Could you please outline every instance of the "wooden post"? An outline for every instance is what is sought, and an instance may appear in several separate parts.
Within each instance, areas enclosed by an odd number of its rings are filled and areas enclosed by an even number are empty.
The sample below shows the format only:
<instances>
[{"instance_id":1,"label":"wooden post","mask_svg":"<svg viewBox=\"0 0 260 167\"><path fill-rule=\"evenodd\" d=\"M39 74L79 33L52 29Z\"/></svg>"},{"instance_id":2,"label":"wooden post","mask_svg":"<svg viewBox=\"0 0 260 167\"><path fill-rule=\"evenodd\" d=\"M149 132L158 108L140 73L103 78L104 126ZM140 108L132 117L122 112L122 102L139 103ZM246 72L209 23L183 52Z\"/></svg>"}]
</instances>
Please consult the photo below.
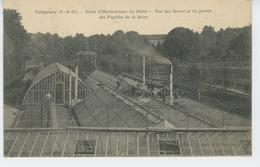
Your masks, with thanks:
<instances>
[{"instance_id":1,"label":"wooden post","mask_svg":"<svg viewBox=\"0 0 260 167\"><path fill-rule=\"evenodd\" d=\"M218 135L217 136L218 140L220 144L224 157L225 155L225 153L222 145Z\"/></svg>"},{"instance_id":2,"label":"wooden post","mask_svg":"<svg viewBox=\"0 0 260 167\"><path fill-rule=\"evenodd\" d=\"M182 145L181 145L178 133L177 132L177 136L179 144L180 151L181 157L182 155Z\"/></svg>"},{"instance_id":3,"label":"wooden post","mask_svg":"<svg viewBox=\"0 0 260 167\"><path fill-rule=\"evenodd\" d=\"M108 145L109 135L109 131L107 134L106 146L105 153L105 157L107 157L107 151Z\"/></svg>"},{"instance_id":4,"label":"wooden post","mask_svg":"<svg viewBox=\"0 0 260 167\"><path fill-rule=\"evenodd\" d=\"M49 102L45 101L45 119L46 123L45 121L46 127L48 127L48 103Z\"/></svg>"},{"instance_id":5,"label":"wooden post","mask_svg":"<svg viewBox=\"0 0 260 167\"><path fill-rule=\"evenodd\" d=\"M118 156L118 141L119 133L117 133L117 137L116 146L116 156Z\"/></svg>"},{"instance_id":6,"label":"wooden post","mask_svg":"<svg viewBox=\"0 0 260 167\"><path fill-rule=\"evenodd\" d=\"M126 134L126 138L127 150L127 158L128 156L128 131Z\"/></svg>"},{"instance_id":7,"label":"wooden post","mask_svg":"<svg viewBox=\"0 0 260 167\"><path fill-rule=\"evenodd\" d=\"M158 146L158 156L160 156L160 145L159 138L159 134L157 132L157 136Z\"/></svg>"},{"instance_id":8,"label":"wooden post","mask_svg":"<svg viewBox=\"0 0 260 167\"><path fill-rule=\"evenodd\" d=\"M147 136L147 145L148 155L150 158L150 154L149 141L149 137L148 132L146 138Z\"/></svg>"},{"instance_id":9,"label":"wooden post","mask_svg":"<svg viewBox=\"0 0 260 167\"><path fill-rule=\"evenodd\" d=\"M51 81L50 80L51 76L52 75L48 76L48 89L50 93L51 91Z\"/></svg>"},{"instance_id":10,"label":"wooden post","mask_svg":"<svg viewBox=\"0 0 260 167\"><path fill-rule=\"evenodd\" d=\"M47 135L44 143L41 151L40 156L41 157L46 143L49 135L50 134L50 130Z\"/></svg>"},{"instance_id":11,"label":"wooden post","mask_svg":"<svg viewBox=\"0 0 260 167\"><path fill-rule=\"evenodd\" d=\"M75 154L75 151L76 147L79 134L79 131L78 131L75 142L73 153L73 158Z\"/></svg>"},{"instance_id":12,"label":"wooden post","mask_svg":"<svg viewBox=\"0 0 260 167\"><path fill-rule=\"evenodd\" d=\"M52 95L53 97L52 100L53 98L52 102L55 103L55 96L56 98L55 93L55 74L56 73L52 74Z\"/></svg>"},{"instance_id":13,"label":"wooden post","mask_svg":"<svg viewBox=\"0 0 260 167\"><path fill-rule=\"evenodd\" d=\"M139 140L138 131L136 134L137 136L137 140L136 138L137 142L137 157L139 157Z\"/></svg>"},{"instance_id":14,"label":"wooden post","mask_svg":"<svg viewBox=\"0 0 260 167\"><path fill-rule=\"evenodd\" d=\"M8 140L7 139L10 133L9 131L8 133L4 140Z\"/></svg>"},{"instance_id":15,"label":"wooden post","mask_svg":"<svg viewBox=\"0 0 260 167\"><path fill-rule=\"evenodd\" d=\"M32 92L32 102L34 105L34 98L35 86L33 86L31 90Z\"/></svg>"},{"instance_id":16,"label":"wooden post","mask_svg":"<svg viewBox=\"0 0 260 167\"><path fill-rule=\"evenodd\" d=\"M191 155L193 156L193 153L190 141L189 136L187 133L187 137L190 148Z\"/></svg>"},{"instance_id":17,"label":"wooden post","mask_svg":"<svg viewBox=\"0 0 260 167\"><path fill-rule=\"evenodd\" d=\"M13 147L14 146L17 139L20 133L19 131L18 134L17 134L15 139L14 142L13 142L11 147L7 155L8 158Z\"/></svg>"},{"instance_id":18,"label":"wooden post","mask_svg":"<svg viewBox=\"0 0 260 167\"><path fill-rule=\"evenodd\" d=\"M40 100L39 99L39 86L37 82L36 86L37 92L37 103L41 104Z\"/></svg>"},{"instance_id":19,"label":"wooden post","mask_svg":"<svg viewBox=\"0 0 260 167\"><path fill-rule=\"evenodd\" d=\"M52 151L51 156L52 158L53 154L56 144L60 131L57 133L57 135L55 139L54 145Z\"/></svg>"},{"instance_id":20,"label":"wooden post","mask_svg":"<svg viewBox=\"0 0 260 167\"><path fill-rule=\"evenodd\" d=\"M199 143L200 148L202 155L203 156L204 156L203 149L202 150L200 139L198 134L197 132L197 136Z\"/></svg>"},{"instance_id":21,"label":"wooden post","mask_svg":"<svg viewBox=\"0 0 260 167\"><path fill-rule=\"evenodd\" d=\"M95 150L94 157L96 157L98 144L98 137L99 133L98 131L96 139L96 143Z\"/></svg>"},{"instance_id":22,"label":"wooden post","mask_svg":"<svg viewBox=\"0 0 260 167\"><path fill-rule=\"evenodd\" d=\"M69 137L70 131L68 131L66 139L64 145L61 157L65 156L64 155L64 153L67 141L68 137Z\"/></svg>"},{"instance_id":23,"label":"wooden post","mask_svg":"<svg viewBox=\"0 0 260 167\"><path fill-rule=\"evenodd\" d=\"M235 132L236 135L239 141L243 151L246 156L246 150L245 150L241 141L237 133Z\"/></svg>"},{"instance_id":24,"label":"wooden post","mask_svg":"<svg viewBox=\"0 0 260 167\"><path fill-rule=\"evenodd\" d=\"M248 137L250 136L245 132L246 136L247 136L248 140L252 140L250 138L252 137Z\"/></svg>"},{"instance_id":25,"label":"wooden post","mask_svg":"<svg viewBox=\"0 0 260 167\"><path fill-rule=\"evenodd\" d=\"M38 133L33 144L30 152L29 156L30 158L35 144L37 140L40 133L39 131Z\"/></svg>"},{"instance_id":26,"label":"wooden post","mask_svg":"<svg viewBox=\"0 0 260 167\"><path fill-rule=\"evenodd\" d=\"M53 100L54 98L54 103L56 103L56 72L54 75L54 95Z\"/></svg>"},{"instance_id":27,"label":"wooden post","mask_svg":"<svg viewBox=\"0 0 260 167\"><path fill-rule=\"evenodd\" d=\"M227 137L232 149L235 156L236 156L236 154L231 142L229 137L227 133L226 132Z\"/></svg>"},{"instance_id":28,"label":"wooden post","mask_svg":"<svg viewBox=\"0 0 260 167\"><path fill-rule=\"evenodd\" d=\"M18 156L19 158L20 156L20 155L22 151L26 141L27 141L28 135L29 137L30 132L29 131L23 143L19 153Z\"/></svg>"},{"instance_id":29,"label":"wooden post","mask_svg":"<svg viewBox=\"0 0 260 167\"><path fill-rule=\"evenodd\" d=\"M209 138L208 133L207 134L207 138L209 142L212 153L213 157L214 156L214 152L212 146L212 145Z\"/></svg>"},{"instance_id":30,"label":"wooden post","mask_svg":"<svg viewBox=\"0 0 260 167\"><path fill-rule=\"evenodd\" d=\"M66 82L62 83L63 89L62 87L63 94L62 92L63 96L63 103L66 103L65 98L65 93L66 95L65 88L65 83Z\"/></svg>"}]
</instances>

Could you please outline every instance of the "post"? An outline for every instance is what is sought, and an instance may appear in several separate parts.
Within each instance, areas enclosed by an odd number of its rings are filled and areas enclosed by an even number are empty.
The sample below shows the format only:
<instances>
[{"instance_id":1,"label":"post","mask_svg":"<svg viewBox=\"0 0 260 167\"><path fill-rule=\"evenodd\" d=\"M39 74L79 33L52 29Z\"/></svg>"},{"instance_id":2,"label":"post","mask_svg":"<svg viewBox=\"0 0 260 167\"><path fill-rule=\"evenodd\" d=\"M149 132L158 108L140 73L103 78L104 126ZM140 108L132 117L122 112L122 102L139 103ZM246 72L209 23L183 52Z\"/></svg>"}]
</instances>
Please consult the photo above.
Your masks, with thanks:
<instances>
[{"instance_id":1,"label":"post","mask_svg":"<svg viewBox=\"0 0 260 167\"><path fill-rule=\"evenodd\" d=\"M170 68L170 105L173 105L173 65L171 65Z\"/></svg>"},{"instance_id":2,"label":"post","mask_svg":"<svg viewBox=\"0 0 260 167\"><path fill-rule=\"evenodd\" d=\"M186 112L186 122L187 132L188 134L188 112Z\"/></svg>"},{"instance_id":3,"label":"post","mask_svg":"<svg viewBox=\"0 0 260 167\"><path fill-rule=\"evenodd\" d=\"M227 122L227 133L228 131L228 122L229 114L227 112L227 118L226 116Z\"/></svg>"},{"instance_id":4,"label":"post","mask_svg":"<svg viewBox=\"0 0 260 167\"><path fill-rule=\"evenodd\" d=\"M96 57L94 57L94 69L96 69Z\"/></svg>"},{"instance_id":5,"label":"post","mask_svg":"<svg viewBox=\"0 0 260 167\"><path fill-rule=\"evenodd\" d=\"M71 98L71 88L72 84L70 83L72 83L71 70L70 68L69 70L69 106L71 109L72 105L71 101L72 103Z\"/></svg>"},{"instance_id":6,"label":"post","mask_svg":"<svg viewBox=\"0 0 260 167\"><path fill-rule=\"evenodd\" d=\"M137 157L139 157L139 140L138 131L136 134L137 140L136 138L137 142Z\"/></svg>"},{"instance_id":7,"label":"post","mask_svg":"<svg viewBox=\"0 0 260 167\"><path fill-rule=\"evenodd\" d=\"M48 108L47 104L48 106L47 101L47 99L44 100L46 100L45 103L45 119L46 123L45 121L46 127L48 127L48 111L47 106Z\"/></svg>"},{"instance_id":8,"label":"post","mask_svg":"<svg viewBox=\"0 0 260 167\"><path fill-rule=\"evenodd\" d=\"M93 70L95 66L94 67L95 61L94 62L95 58L94 56L92 59L93 61L93 65L92 63Z\"/></svg>"},{"instance_id":9,"label":"post","mask_svg":"<svg viewBox=\"0 0 260 167\"><path fill-rule=\"evenodd\" d=\"M224 121L225 117L224 116L224 109L223 112L223 127L224 125Z\"/></svg>"},{"instance_id":10,"label":"post","mask_svg":"<svg viewBox=\"0 0 260 167\"><path fill-rule=\"evenodd\" d=\"M76 61L75 74L75 98L74 96L75 101L77 101L78 95L78 61Z\"/></svg>"},{"instance_id":11,"label":"post","mask_svg":"<svg viewBox=\"0 0 260 167\"><path fill-rule=\"evenodd\" d=\"M145 55L143 55L143 84L145 84Z\"/></svg>"}]
</instances>

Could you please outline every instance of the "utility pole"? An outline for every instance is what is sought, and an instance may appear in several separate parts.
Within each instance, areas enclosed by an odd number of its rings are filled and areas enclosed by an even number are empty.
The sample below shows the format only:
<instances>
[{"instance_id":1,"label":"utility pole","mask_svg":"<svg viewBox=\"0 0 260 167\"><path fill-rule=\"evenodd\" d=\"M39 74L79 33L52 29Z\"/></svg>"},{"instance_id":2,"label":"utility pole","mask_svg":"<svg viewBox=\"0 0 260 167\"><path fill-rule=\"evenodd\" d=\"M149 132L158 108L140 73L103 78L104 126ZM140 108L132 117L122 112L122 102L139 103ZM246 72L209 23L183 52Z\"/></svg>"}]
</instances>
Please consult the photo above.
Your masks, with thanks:
<instances>
[{"instance_id":1,"label":"utility pole","mask_svg":"<svg viewBox=\"0 0 260 167\"><path fill-rule=\"evenodd\" d=\"M143 83L145 86L145 55L143 55Z\"/></svg>"}]
</instances>

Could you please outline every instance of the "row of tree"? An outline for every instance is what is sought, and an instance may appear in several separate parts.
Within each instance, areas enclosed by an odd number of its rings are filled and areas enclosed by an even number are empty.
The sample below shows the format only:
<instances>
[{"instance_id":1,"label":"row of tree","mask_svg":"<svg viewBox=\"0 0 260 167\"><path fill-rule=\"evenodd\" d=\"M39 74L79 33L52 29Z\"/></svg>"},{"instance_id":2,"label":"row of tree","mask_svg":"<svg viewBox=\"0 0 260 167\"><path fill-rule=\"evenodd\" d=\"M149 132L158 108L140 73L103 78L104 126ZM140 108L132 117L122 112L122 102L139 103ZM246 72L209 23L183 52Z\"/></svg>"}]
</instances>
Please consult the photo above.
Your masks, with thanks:
<instances>
[{"instance_id":1,"label":"row of tree","mask_svg":"<svg viewBox=\"0 0 260 167\"><path fill-rule=\"evenodd\" d=\"M171 60L176 59L191 62L201 60L213 60L245 58L251 58L251 25L241 28L228 28L224 30L222 29L216 32L212 26L205 26L201 33L194 32L188 28L178 27L170 31L166 37L164 43L153 46L154 49L150 45L149 40L136 32L132 31L124 33L123 31L119 30L110 35L98 35L98 34L87 37L82 34L77 34L74 37L70 36L63 38L57 34L43 33L30 34L26 32L21 23L22 16L14 10L4 9L4 21L5 43L7 45L6 38L9 38L15 49L11 54L5 57L5 64L16 63L19 68L13 69L11 68L4 71L9 75L5 75L6 77L16 77L16 75L20 75L26 61L32 59L36 60L39 62L43 61L47 65L53 62L60 62L68 66L74 58L74 55L79 51L91 50L96 52L99 56L100 65L111 67L114 66L113 71L122 71L125 65L122 66L122 60L126 64L135 67L126 59L126 55L135 56L146 54L154 54L163 55ZM145 51L148 50L156 50L157 52L153 51L153 53ZM112 62L115 60L119 60L121 61Z\"/></svg>"},{"instance_id":2,"label":"row of tree","mask_svg":"<svg viewBox=\"0 0 260 167\"><path fill-rule=\"evenodd\" d=\"M225 30L221 29L216 32L213 27L209 26L205 26L200 34L191 30L187 28L179 27L172 30L168 33L163 44L158 43L157 48L159 51L167 55L171 58L175 58L186 61L211 60L224 60L251 59L252 53L251 54L252 46L252 26L251 25L241 28L226 28Z\"/></svg>"},{"instance_id":3,"label":"row of tree","mask_svg":"<svg viewBox=\"0 0 260 167\"><path fill-rule=\"evenodd\" d=\"M4 9L4 85L10 84L10 83L23 75L24 68L25 66L25 61L27 60L23 59L26 57L25 50L30 38L28 34L22 25L21 22L22 16L14 10L10 10Z\"/></svg>"},{"instance_id":4,"label":"row of tree","mask_svg":"<svg viewBox=\"0 0 260 167\"><path fill-rule=\"evenodd\" d=\"M98 66L107 70L113 73L119 73L123 71L131 73L138 71L142 71L142 56L145 55L161 56L171 60L176 60L191 62L202 60L210 60L233 59L242 58L251 59L252 44L251 25L241 28L233 28L221 29L216 32L212 26L205 26L201 33L195 32L187 28L179 27L172 29L168 34L164 42L160 43L156 46L151 46L148 39L134 31L124 32L119 30L110 35L97 34L87 37L82 34L77 34L74 36L61 37L57 34L44 33L37 33L35 34L27 33L21 23L22 17L16 10L4 9L4 85L7 85L24 75L24 69L26 61L33 60L37 62L42 62L46 65L56 62L69 66L74 62L75 54L79 51L85 51L87 50L94 51L99 55L98 60ZM148 60L147 73L151 71L152 64Z\"/></svg>"}]
</instances>

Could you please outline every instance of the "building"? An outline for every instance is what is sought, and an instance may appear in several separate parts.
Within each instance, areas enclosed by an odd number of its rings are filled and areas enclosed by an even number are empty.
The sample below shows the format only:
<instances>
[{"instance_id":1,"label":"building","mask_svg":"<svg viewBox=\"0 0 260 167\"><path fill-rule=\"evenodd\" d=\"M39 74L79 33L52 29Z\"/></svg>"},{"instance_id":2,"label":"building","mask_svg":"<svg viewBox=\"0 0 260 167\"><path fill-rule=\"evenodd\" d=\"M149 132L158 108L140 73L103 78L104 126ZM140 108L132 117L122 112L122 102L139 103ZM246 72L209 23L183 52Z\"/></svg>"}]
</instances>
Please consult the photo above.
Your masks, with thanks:
<instances>
[{"instance_id":1,"label":"building","mask_svg":"<svg viewBox=\"0 0 260 167\"><path fill-rule=\"evenodd\" d=\"M83 71L87 71L91 72L95 70L96 69L97 59L98 54L93 51L79 51L75 56L79 61L79 68L83 70Z\"/></svg>"},{"instance_id":2,"label":"building","mask_svg":"<svg viewBox=\"0 0 260 167\"><path fill-rule=\"evenodd\" d=\"M32 82L29 88L24 97L23 101L23 105L30 105L41 104L45 101L45 97L47 93L51 93L51 103L69 104L71 99L72 103L76 102L79 100L83 99L89 95L91 91L87 85L79 79L77 75L66 67L58 63L53 63L46 67L38 73Z\"/></svg>"},{"instance_id":3,"label":"building","mask_svg":"<svg viewBox=\"0 0 260 167\"><path fill-rule=\"evenodd\" d=\"M235 116L227 120L231 126L221 124L220 117L225 112L213 111L210 107L203 109L194 107L197 111L190 112L185 108L180 108L169 105L156 98L151 99L147 102L143 101L137 101L128 95L127 91L120 91L116 90L116 82L122 78L97 70L92 73L85 81L85 83L78 79L84 89L72 89L71 93L77 90L77 94L86 93L85 96L78 96L77 100L71 108L65 104L71 99L66 97L66 90L70 75L74 76L73 81L78 75L70 72L69 69L57 63L53 63L38 73L25 96L24 104L26 107L24 111L20 111L13 126L4 130L4 155L7 157L150 157L173 156L177 157L184 156L248 156L252 155L251 145L251 133L250 120L245 120L245 124L237 125L244 121ZM43 105L39 105L40 99L36 94L41 94L42 100L49 90L53 96L50 103L43 103ZM193 100L183 98L180 102L195 105ZM128 82L123 81L123 89L128 90ZM211 120L212 116L218 118L216 122ZM70 97L75 100L75 95Z\"/></svg>"}]
</instances>

